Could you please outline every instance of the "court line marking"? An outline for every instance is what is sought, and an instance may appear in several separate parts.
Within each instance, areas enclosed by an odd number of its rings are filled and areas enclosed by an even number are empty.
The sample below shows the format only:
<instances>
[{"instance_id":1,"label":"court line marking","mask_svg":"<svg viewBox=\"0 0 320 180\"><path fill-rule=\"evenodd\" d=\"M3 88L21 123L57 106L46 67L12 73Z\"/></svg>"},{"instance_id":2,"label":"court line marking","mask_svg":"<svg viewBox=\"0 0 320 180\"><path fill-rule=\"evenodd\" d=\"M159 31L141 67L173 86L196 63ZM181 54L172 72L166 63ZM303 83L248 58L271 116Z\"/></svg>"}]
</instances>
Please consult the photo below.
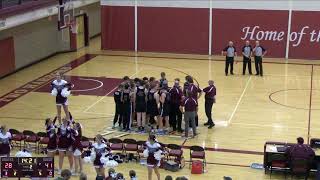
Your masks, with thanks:
<instances>
[{"instance_id":1,"label":"court line marking","mask_svg":"<svg viewBox=\"0 0 320 180\"><path fill-rule=\"evenodd\" d=\"M115 86L115 87L106 94L103 96L98 100L94 103L86 108L83 112L85 113L89 111L88 110L95 106L97 104L105 98L116 89L117 89L118 85ZM136 75L140 72L142 71L142 67L141 69L137 71L133 74L129 77L131 78L134 77Z\"/></svg>"},{"instance_id":2,"label":"court line marking","mask_svg":"<svg viewBox=\"0 0 320 180\"><path fill-rule=\"evenodd\" d=\"M236 105L229 119L228 120L228 125L230 124L234 115L237 110L240 103L241 102L244 95L247 89L250 82L251 82L252 76L250 76L246 83L245 87Z\"/></svg>"},{"instance_id":3,"label":"court line marking","mask_svg":"<svg viewBox=\"0 0 320 180\"><path fill-rule=\"evenodd\" d=\"M71 90L71 92L74 91L75 92L79 92L88 91L95 90L101 88L104 84L102 81L94 79L84 78L78 78L81 80L90 81L94 81L99 83L100 85L96 87L87 89Z\"/></svg>"}]
</instances>

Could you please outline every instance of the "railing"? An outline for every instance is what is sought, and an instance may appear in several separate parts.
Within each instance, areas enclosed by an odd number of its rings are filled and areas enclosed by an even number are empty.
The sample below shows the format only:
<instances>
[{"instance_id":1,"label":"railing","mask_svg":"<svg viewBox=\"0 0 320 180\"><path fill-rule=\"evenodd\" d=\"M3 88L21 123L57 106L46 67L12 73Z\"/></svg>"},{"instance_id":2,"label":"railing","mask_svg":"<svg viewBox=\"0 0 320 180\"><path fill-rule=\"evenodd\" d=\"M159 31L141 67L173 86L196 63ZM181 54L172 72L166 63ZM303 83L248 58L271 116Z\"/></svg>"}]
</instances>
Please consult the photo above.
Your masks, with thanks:
<instances>
[{"instance_id":1,"label":"railing","mask_svg":"<svg viewBox=\"0 0 320 180\"><path fill-rule=\"evenodd\" d=\"M0 0L0 18L4 18L10 16L23 13L29 11L30 11L44 7L56 4L58 4L58 0Z\"/></svg>"}]
</instances>

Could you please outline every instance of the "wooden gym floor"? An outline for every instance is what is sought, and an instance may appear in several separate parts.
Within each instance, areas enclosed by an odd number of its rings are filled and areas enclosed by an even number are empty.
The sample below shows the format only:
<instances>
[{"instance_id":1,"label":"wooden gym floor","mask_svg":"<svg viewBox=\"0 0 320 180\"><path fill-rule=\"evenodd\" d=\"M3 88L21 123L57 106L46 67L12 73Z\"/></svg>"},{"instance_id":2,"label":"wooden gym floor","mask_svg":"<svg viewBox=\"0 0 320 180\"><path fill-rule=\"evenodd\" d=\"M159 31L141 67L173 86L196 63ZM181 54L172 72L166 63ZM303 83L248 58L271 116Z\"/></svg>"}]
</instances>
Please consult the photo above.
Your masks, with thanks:
<instances>
[{"instance_id":1,"label":"wooden gym floor","mask_svg":"<svg viewBox=\"0 0 320 180\"><path fill-rule=\"evenodd\" d=\"M270 140L274 141L295 142L296 137L301 136L307 140L313 137L320 137L320 86L320 66L314 61L292 60L286 61L282 59L265 59L264 68L264 77L242 75L242 68L241 57L237 58L240 62L235 65L235 75L225 77L224 72L224 64L223 57L212 57L196 55L163 54L155 53L139 53L137 58L134 53L124 52L109 52L100 50L100 38L94 38L90 47L82 49L75 53L60 54L24 69L0 80L0 123L19 130L29 129L37 132L44 130L44 118L55 116L54 98L46 91L48 84L51 80L49 75L56 70L64 70L67 78L75 82L75 94L69 98L70 110L77 121L84 125L84 135L92 137L99 133L106 134L106 138L117 136L124 138L134 138L140 140L147 140L147 135L130 134L122 137L123 133L111 131L114 107L112 92L123 76L137 77L152 76L159 78L160 72L165 71L171 84L173 79L177 77L183 80L186 75L192 75L202 88L206 86L208 79L214 79L217 89L217 102L213 108L213 117L217 126L210 131L202 125L206 120L204 110L204 103L203 96L199 101L200 135L194 139L185 140L177 136L166 136L158 137L160 142L181 144L185 146L198 145L208 148L206 152L208 165L207 172L201 175L191 175L187 164L184 169L176 173L161 170L162 179L169 174L175 177L184 175L193 180L200 180L204 179L219 180L224 176L229 176L236 180L258 180L269 179L269 175L265 175L263 170L250 169L251 163L263 163L263 142ZM139 179L147 179L146 167L133 163L116 166L116 171L124 173L128 178L128 172L131 168L137 171ZM90 179L94 179L95 175L94 167L85 163L85 171ZM271 179L285 179L281 174L274 174ZM189 158L189 150L185 149L184 154L187 161ZM69 164L65 158L65 168Z\"/></svg>"}]
</instances>

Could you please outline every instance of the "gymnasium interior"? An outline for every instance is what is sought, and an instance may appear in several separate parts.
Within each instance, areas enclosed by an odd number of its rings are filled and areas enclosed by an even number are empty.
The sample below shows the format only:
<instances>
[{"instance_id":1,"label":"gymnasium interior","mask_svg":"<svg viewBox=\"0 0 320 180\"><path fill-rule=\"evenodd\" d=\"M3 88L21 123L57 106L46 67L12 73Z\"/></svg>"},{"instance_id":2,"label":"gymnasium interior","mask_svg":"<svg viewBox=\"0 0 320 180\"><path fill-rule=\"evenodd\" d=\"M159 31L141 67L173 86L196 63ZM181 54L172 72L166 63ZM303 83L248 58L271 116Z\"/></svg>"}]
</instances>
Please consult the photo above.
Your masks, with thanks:
<instances>
[{"instance_id":1,"label":"gymnasium interior","mask_svg":"<svg viewBox=\"0 0 320 180\"><path fill-rule=\"evenodd\" d=\"M312 0L0 0L0 126L10 132L9 153L1 157L1 179L55 179L61 176L59 165L59 152L55 151L51 160L47 153L48 139L45 122L46 118L57 119L56 97L52 94L52 84L58 73L71 85L67 105L74 122L81 124L82 130L80 141L82 148L80 162L84 164L81 173L73 173L69 179L77 180L85 177L90 180L99 179L100 175L92 162L85 162L86 153L90 153L99 133L110 147L114 158L117 154L116 164L100 167L105 174L106 179L111 168L118 174L123 174L123 179L131 180L129 171L134 170L138 180L147 180L158 179L155 173L148 178L148 158L144 154L144 144L138 143L147 141L153 131L141 133L137 130L137 118L131 109L132 126L130 131L123 131L113 127L116 109L114 94L123 82L126 75L130 80L154 77L161 81L160 73L165 72L168 87L172 87L179 77L181 90L186 77L191 76L196 87L203 89L208 86L208 81L212 80L216 89L215 101L212 107L212 118L215 125L211 129L204 125L207 121L205 93L197 100L197 135L190 137L182 137L184 133L155 134L157 140L161 145L162 153L159 170L161 180L171 175L172 179L207 180L258 180L311 179L320 180L320 23L320 1ZM246 70L244 75L244 48L247 40L254 50L259 46L263 47L265 54L253 55L249 58L252 75ZM301 153L312 152L312 160L290 158L296 147L307 149ZM41 167L38 163L23 163L23 157L34 157L33 161L52 161L52 169ZM235 48L231 58L233 71L230 75L225 70L228 60L230 47ZM263 69L256 75L257 56L261 58ZM63 162L62 169L70 169L67 154ZM128 139L133 140L136 149L128 149L130 144ZM62 107L61 114L62 119L68 118ZM182 127L188 127L182 118ZM23 156L22 153L28 152L29 156ZM122 147L112 149L118 144ZM0 141L0 148L5 145ZM26 170L26 164L31 170Z\"/></svg>"}]
</instances>

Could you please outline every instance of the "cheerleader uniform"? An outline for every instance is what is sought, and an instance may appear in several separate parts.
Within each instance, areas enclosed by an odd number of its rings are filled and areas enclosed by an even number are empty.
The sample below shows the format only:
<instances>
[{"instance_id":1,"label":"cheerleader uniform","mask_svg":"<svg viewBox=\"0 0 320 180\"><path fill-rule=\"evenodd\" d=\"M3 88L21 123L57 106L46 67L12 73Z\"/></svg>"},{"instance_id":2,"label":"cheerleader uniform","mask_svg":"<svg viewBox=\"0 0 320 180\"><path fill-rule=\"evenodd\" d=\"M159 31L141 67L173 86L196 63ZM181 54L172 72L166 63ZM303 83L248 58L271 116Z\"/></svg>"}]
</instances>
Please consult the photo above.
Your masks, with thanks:
<instances>
[{"instance_id":1,"label":"cheerleader uniform","mask_svg":"<svg viewBox=\"0 0 320 180\"><path fill-rule=\"evenodd\" d=\"M146 112L146 93L145 93L146 91L144 87L143 86L139 86L138 88L137 86L136 97L136 103L135 112Z\"/></svg>"},{"instance_id":2,"label":"cheerleader uniform","mask_svg":"<svg viewBox=\"0 0 320 180\"><path fill-rule=\"evenodd\" d=\"M62 96L61 91L62 93L62 91L68 84L68 82L64 80L59 80L61 81L55 80L51 83L52 89L56 89L57 90L56 101L56 105L68 105L68 101L67 97Z\"/></svg>"},{"instance_id":3,"label":"cheerleader uniform","mask_svg":"<svg viewBox=\"0 0 320 180\"><path fill-rule=\"evenodd\" d=\"M69 151L72 147L73 141L72 143L71 131L71 127L68 125L66 126L63 124L62 123L58 129L58 135L59 139L58 144L58 150L61 151Z\"/></svg>"},{"instance_id":4,"label":"cheerleader uniform","mask_svg":"<svg viewBox=\"0 0 320 180\"><path fill-rule=\"evenodd\" d=\"M122 119L123 129L125 130L129 130L131 117L131 107L130 92L125 90L126 91L122 92L122 103L123 109L122 107L123 113L122 111L123 115L122 114L123 121Z\"/></svg>"},{"instance_id":5,"label":"cheerleader uniform","mask_svg":"<svg viewBox=\"0 0 320 180\"><path fill-rule=\"evenodd\" d=\"M93 150L95 154L95 160L94 158L93 163L95 167L96 168L100 168L104 167L104 166L103 162L100 161L101 157L104 157L108 152L109 154L108 147L105 143L97 144L99 143L95 143L91 146L93 146Z\"/></svg>"},{"instance_id":6,"label":"cheerleader uniform","mask_svg":"<svg viewBox=\"0 0 320 180\"><path fill-rule=\"evenodd\" d=\"M147 140L146 144L145 144L148 151L147 164L148 167L159 167L160 165L160 160L157 160L154 156L154 155L157 151L161 150L161 145L157 142L156 142L152 144L148 141Z\"/></svg>"},{"instance_id":7,"label":"cheerleader uniform","mask_svg":"<svg viewBox=\"0 0 320 180\"><path fill-rule=\"evenodd\" d=\"M76 156L81 156L83 148L81 144L81 140L82 134L80 131L75 130L74 129L72 133L73 135L73 145L72 143L73 155Z\"/></svg>"},{"instance_id":8,"label":"cheerleader uniform","mask_svg":"<svg viewBox=\"0 0 320 180\"><path fill-rule=\"evenodd\" d=\"M10 155L10 149L11 149L10 145L10 141L12 137L10 132L6 132L6 134L3 134L1 131L0 134L0 157L7 157L5 156Z\"/></svg>"},{"instance_id":9,"label":"cheerleader uniform","mask_svg":"<svg viewBox=\"0 0 320 180\"><path fill-rule=\"evenodd\" d=\"M164 94L166 95L164 103L160 103L160 107L161 111L160 113L161 117L164 117L169 116L170 112L170 93L166 90L165 90L161 92L161 95Z\"/></svg>"},{"instance_id":10,"label":"cheerleader uniform","mask_svg":"<svg viewBox=\"0 0 320 180\"><path fill-rule=\"evenodd\" d=\"M49 139L49 141L47 147L47 151L50 152L55 152L57 148L57 143L56 128L54 125L50 125L46 127L47 136Z\"/></svg>"},{"instance_id":11,"label":"cheerleader uniform","mask_svg":"<svg viewBox=\"0 0 320 180\"><path fill-rule=\"evenodd\" d=\"M147 97L147 114L150 115L150 120L153 121L154 121L154 117L159 115L159 112L157 102L154 96L157 92L152 90L149 90ZM149 122L153 124L155 122Z\"/></svg>"}]
</instances>

